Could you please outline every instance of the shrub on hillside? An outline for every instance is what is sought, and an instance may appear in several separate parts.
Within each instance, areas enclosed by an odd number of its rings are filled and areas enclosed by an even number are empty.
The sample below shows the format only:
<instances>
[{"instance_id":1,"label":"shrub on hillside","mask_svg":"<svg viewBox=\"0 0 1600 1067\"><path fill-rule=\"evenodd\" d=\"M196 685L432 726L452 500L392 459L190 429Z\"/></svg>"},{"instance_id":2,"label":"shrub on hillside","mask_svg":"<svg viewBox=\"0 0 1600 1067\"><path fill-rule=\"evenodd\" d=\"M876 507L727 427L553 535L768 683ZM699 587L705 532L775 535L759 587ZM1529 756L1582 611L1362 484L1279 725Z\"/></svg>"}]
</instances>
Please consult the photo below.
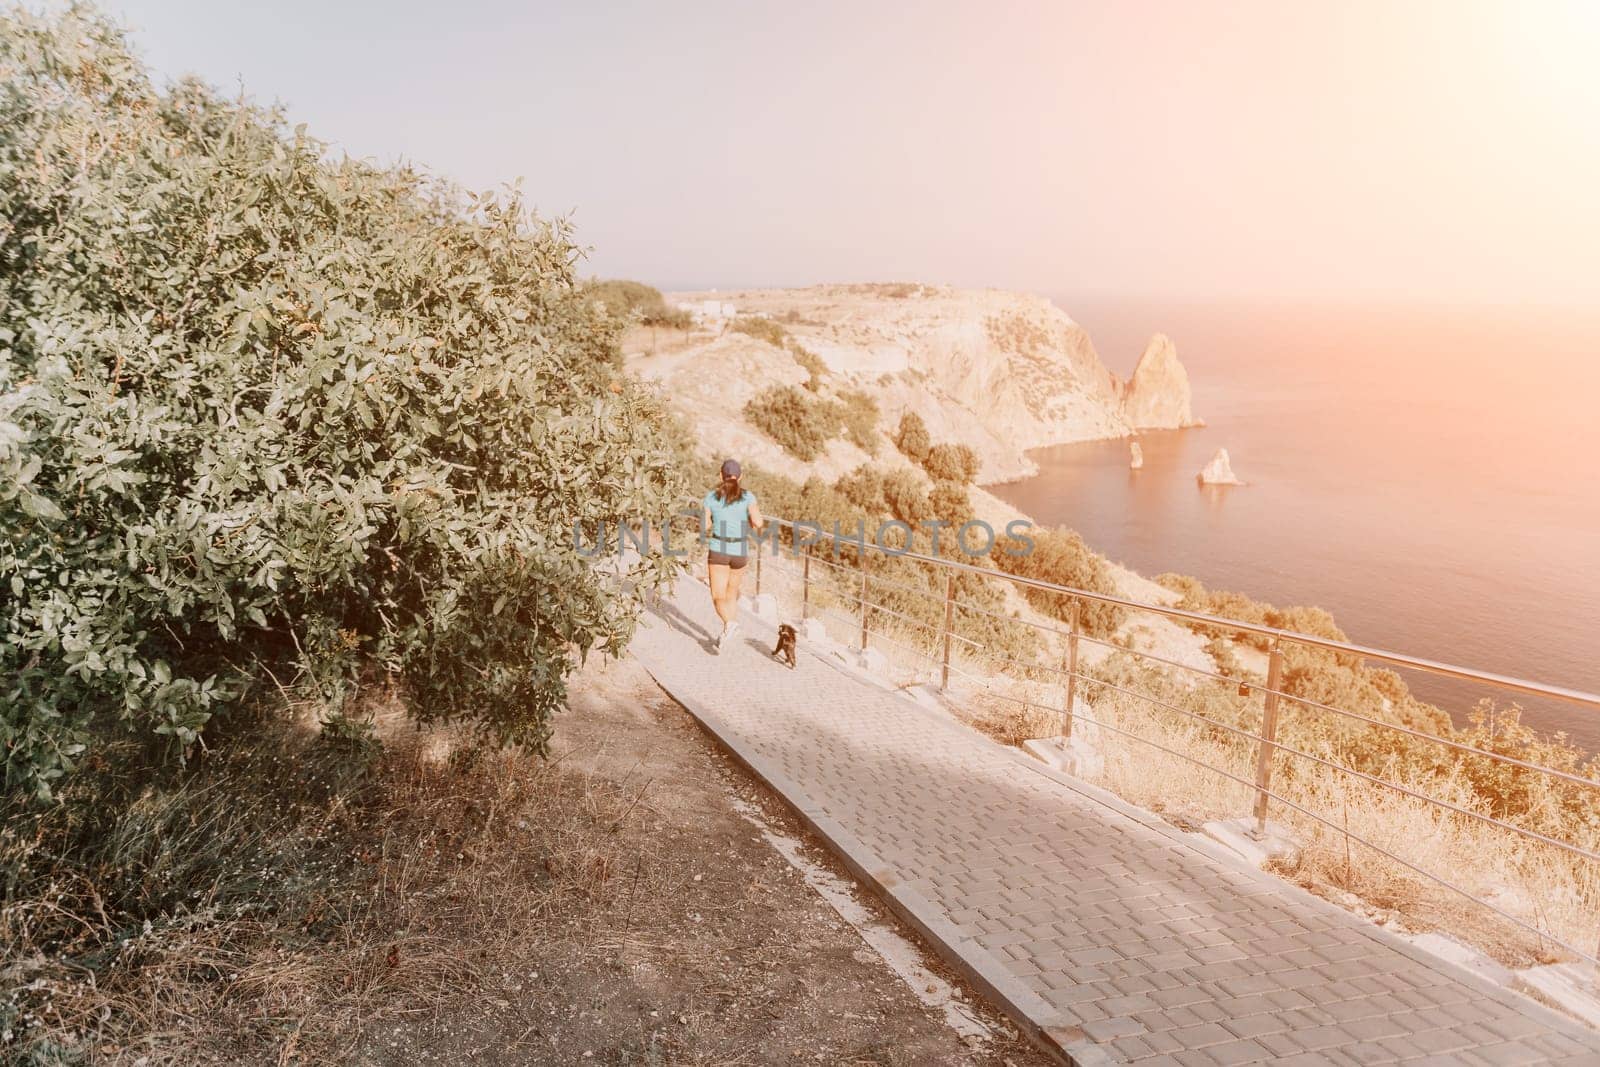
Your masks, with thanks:
<instances>
[{"instance_id":1,"label":"shrub on hillside","mask_svg":"<svg viewBox=\"0 0 1600 1067\"><path fill-rule=\"evenodd\" d=\"M795 386L773 386L751 398L744 409L745 416L756 427L798 459L808 462L823 454L828 442L838 436L843 424L841 404L818 398Z\"/></svg>"},{"instance_id":2,"label":"shrub on hillside","mask_svg":"<svg viewBox=\"0 0 1600 1067\"><path fill-rule=\"evenodd\" d=\"M1002 536L992 557L998 567L1010 573L1077 589L1109 595L1119 593L1105 560L1090 549L1076 532L1061 528L1036 527L1029 534L1034 543L1032 551L1017 555L1007 553L1021 551L1026 547L1017 539ZM1107 636L1115 632L1124 619L1125 608L1079 597L1081 625L1085 632L1098 636ZM1071 597L1045 590L1027 589L1026 594L1034 605L1062 620L1071 619Z\"/></svg>"},{"instance_id":3,"label":"shrub on hillside","mask_svg":"<svg viewBox=\"0 0 1600 1067\"><path fill-rule=\"evenodd\" d=\"M464 197L408 171L328 158L327 148L272 112L227 101L192 81L159 92L108 23L75 7L56 19L13 10L0 28L0 488L0 721L6 786L44 797L94 742L118 732L187 751L218 714L275 681L307 685L334 712L365 670L389 672L422 719L469 718L498 739L542 746L575 652L624 648L636 611L635 595L597 576L573 544L572 528L667 511L679 492L652 401L614 377L615 324L583 298L570 270L577 253L564 227L532 219L516 196ZM637 590L667 576L668 560L642 562Z\"/></svg>"},{"instance_id":4,"label":"shrub on hillside","mask_svg":"<svg viewBox=\"0 0 1600 1067\"><path fill-rule=\"evenodd\" d=\"M888 473L883 479L883 498L893 517L914 526L933 517L927 493L920 478L913 472L905 468L896 468Z\"/></svg>"},{"instance_id":5,"label":"shrub on hillside","mask_svg":"<svg viewBox=\"0 0 1600 1067\"><path fill-rule=\"evenodd\" d=\"M759 339L778 347L784 347L789 334L782 324L775 320L758 316L739 316L730 325L733 330Z\"/></svg>"},{"instance_id":6,"label":"shrub on hillside","mask_svg":"<svg viewBox=\"0 0 1600 1067\"><path fill-rule=\"evenodd\" d=\"M789 350L796 363L808 372L808 379L804 387L814 393L818 392L829 372L825 363L816 355L797 343L790 341Z\"/></svg>"},{"instance_id":7,"label":"shrub on hillside","mask_svg":"<svg viewBox=\"0 0 1600 1067\"><path fill-rule=\"evenodd\" d=\"M927 456L932 446L931 437L923 419L916 412L906 412L901 419L895 437L896 446L905 456L920 464Z\"/></svg>"},{"instance_id":8,"label":"shrub on hillside","mask_svg":"<svg viewBox=\"0 0 1600 1067\"><path fill-rule=\"evenodd\" d=\"M980 466L979 458L972 448L964 444L941 443L932 446L923 461L924 468L934 481L948 481L963 485L970 484L976 479Z\"/></svg>"},{"instance_id":9,"label":"shrub on hillside","mask_svg":"<svg viewBox=\"0 0 1600 1067\"><path fill-rule=\"evenodd\" d=\"M868 394L858 391L848 391L841 394L842 416L846 435L850 441L871 455L877 455L879 447L879 437L877 431L877 423L879 412L876 402Z\"/></svg>"},{"instance_id":10,"label":"shrub on hillside","mask_svg":"<svg viewBox=\"0 0 1600 1067\"><path fill-rule=\"evenodd\" d=\"M607 313L627 322L637 321L643 325L687 329L691 323L691 317L687 312L668 306L660 291L643 283L627 280L593 280L582 287L582 295L590 300L601 304Z\"/></svg>"},{"instance_id":11,"label":"shrub on hillside","mask_svg":"<svg viewBox=\"0 0 1600 1067\"><path fill-rule=\"evenodd\" d=\"M929 508L934 518L947 522L958 528L975 517L967 488L963 485L952 481L938 481L934 486L928 497Z\"/></svg>"},{"instance_id":12,"label":"shrub on hillside","mask_svg":"<svg viewBox=\"0 0 1600 1067\"><path fill-rule=\"evenodd\" d=\"M885 508L884 495L884 475L872 464L864 463L835 481L835 489L852 503L870 514L881 514Z\"/></svg>"},{"instance_id":13,"label":"shrub on hillside","mask_svg":"<svg viewBox=\"0 0 1600 1067\"><path fill-rule=\"evenodd\" d=\"M1161 586L1180 595L1178 606L1186 610L1203 610L1201 606L1205 603L1206 592L1202 583L1194 577L1171 572L1159 574L1154 580Z\"/></svg>"}]
</instances>

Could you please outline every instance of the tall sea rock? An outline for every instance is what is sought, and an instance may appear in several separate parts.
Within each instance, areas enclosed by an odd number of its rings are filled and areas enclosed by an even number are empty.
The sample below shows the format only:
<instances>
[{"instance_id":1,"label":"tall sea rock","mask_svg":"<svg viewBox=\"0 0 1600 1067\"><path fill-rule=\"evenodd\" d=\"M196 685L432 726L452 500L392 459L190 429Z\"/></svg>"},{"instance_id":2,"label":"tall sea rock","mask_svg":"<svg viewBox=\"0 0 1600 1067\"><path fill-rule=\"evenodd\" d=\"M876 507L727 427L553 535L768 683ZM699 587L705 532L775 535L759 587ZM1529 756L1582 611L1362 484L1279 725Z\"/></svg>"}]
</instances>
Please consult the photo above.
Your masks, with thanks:
<instances>
[{"instance_id":1,"label":"tall sea rock","mask_svg":"<svg viewBox=\"0 0 1600 1067\"><path fill-rule=\"evenodd\" d=\"M1135 429L1180 428L1199 424L1193 415L1191 391L1187 372L1178 359L1175 345L1166 335L1157 333L1149 342L1140 357L1131 378L1123 388L1122 399L1123 414Z\"/></svg>"}]
</instances>

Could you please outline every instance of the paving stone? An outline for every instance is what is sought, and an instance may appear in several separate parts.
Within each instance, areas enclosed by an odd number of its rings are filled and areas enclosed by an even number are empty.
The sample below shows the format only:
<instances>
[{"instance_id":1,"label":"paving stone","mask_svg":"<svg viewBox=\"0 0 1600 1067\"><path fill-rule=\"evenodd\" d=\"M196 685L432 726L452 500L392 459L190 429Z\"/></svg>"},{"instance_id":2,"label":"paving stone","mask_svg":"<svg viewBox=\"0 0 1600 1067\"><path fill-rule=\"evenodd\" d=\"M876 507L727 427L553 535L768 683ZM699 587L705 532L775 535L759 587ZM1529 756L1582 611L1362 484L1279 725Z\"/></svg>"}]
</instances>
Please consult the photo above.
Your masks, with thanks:
<instances>
[{"instance_id":1,"label":"paving stone","mask_svg":"<svg viewBox=\"0 0 1600 1067\"><path fill-rule=\"evenodd\" d=\"M1214 1023L1203 1023L1196 1026L1186 1027L1173 1031L1173 1036L1187 1048L1198 1049L1211 1045L1224 1044L1235 1040L1235 1036L1221 1026Z\"/></svg>"},{"instance_id":2,"label":"paving stone","mask_svg":"<svg viewBox=\"0 0 1600 1067\"><path fill-rule=\"evenodd\" d=\"M798 670L776 669L761 644L766 623L749 620L750 637L717 656L705 652L714 621L705 587L686 581L646 616L629 650L666 689L802 811L821 812L865 851L853 857L880 879L914 889L955 937L943 950L956 954L982 946L986 965L1002 968L1123 1061L1205 1065L1260 1062L1369 1064L1435 1058L1493 1065L1600 1063L1600 1036L1506 991L1413 956L1360 920L1269 878L1219 860L1180 835L1032 769L1031 763L949 720L820 658L803 644Z\"/></svg>"},{"instance_id":3,"label":"paving stone","mask_svg":"<svg viewBox=\"0 0 1600 1067\"><path fill-rule=\"evenodd\" d=\"M1219 1065L1223 1067L1264 1062L1275 1058L1271 1052L1257 1042L1249 1040L1238 1040L1207 1047L1203 1050Z\"/></svg>"},{"instance_id":4,"label":"paving stone","mask_svg":"<svg viewBox=\"0 0 1600 1067\"><path fill-rule=\"evenodd\" d=\"M1220 1023L1240 1038L1252 1038L1268 1034L1282 1032L1291 1027L1278 1016L1273 1014L1241 1014L1234 1011Z\"/></svg>"}]
</instances>

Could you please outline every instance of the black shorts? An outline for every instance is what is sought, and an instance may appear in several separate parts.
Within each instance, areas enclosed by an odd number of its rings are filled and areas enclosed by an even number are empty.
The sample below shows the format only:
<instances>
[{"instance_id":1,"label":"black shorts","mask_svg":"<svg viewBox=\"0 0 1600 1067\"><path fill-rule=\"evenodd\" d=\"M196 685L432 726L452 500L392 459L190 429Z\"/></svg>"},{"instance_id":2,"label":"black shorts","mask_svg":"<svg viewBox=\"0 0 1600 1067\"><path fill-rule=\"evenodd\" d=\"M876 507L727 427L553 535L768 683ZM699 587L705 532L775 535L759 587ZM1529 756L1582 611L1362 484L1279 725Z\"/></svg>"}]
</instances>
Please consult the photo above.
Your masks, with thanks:
<instances>
[{"instance_id":1,"label":"black shorts","mask_svg":"<svg viewBox=\"0 0 1600 1067\"><path fill-rule=\"evenodd\" d=\"M749 563L749 557L745 555L730 555L712 550L708 552L708 565L725 565L735 570L744 568Z\"/></svg>"}]
</instances>

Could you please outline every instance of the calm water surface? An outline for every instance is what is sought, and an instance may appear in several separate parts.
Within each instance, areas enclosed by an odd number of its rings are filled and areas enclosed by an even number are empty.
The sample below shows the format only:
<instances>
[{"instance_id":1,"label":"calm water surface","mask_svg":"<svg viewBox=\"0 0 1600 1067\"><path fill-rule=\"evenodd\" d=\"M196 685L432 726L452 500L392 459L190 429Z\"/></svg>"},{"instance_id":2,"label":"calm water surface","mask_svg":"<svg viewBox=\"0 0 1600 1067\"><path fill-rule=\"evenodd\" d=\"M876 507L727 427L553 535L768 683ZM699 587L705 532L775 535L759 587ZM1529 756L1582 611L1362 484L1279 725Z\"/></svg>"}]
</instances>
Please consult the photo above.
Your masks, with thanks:
<instances>
[{"instance_id":1,"label":"calm water surface","mask_svg":"<svg viewBox=\"0 0 1600 1067\"><path fill-rule=\"evenodd\" d=\"M1090 331L1106 364L1126 376L1150 332L1172 335L1190 373L1202 429L1143 434L1144 469L1133 472L1123 440L1038 450L1039 476L995 490L1039 521L1076 527L1094 547L1148 575L1174 570L1278 604L1309 603L1328 608L1355 642L1600 693L1600 316L1516 311L1087 307L1068 299L1058 301ZM1575 706L1526 700L1526 720L1547 730L1562 729L1590 750L1600 748L1600 715ZM1482 689L1407 672L1412 688L1462 720ZM1194 476L1220 445L1227 447L1244 488L1200 488Z\"/></svg>"}]
</instances>

